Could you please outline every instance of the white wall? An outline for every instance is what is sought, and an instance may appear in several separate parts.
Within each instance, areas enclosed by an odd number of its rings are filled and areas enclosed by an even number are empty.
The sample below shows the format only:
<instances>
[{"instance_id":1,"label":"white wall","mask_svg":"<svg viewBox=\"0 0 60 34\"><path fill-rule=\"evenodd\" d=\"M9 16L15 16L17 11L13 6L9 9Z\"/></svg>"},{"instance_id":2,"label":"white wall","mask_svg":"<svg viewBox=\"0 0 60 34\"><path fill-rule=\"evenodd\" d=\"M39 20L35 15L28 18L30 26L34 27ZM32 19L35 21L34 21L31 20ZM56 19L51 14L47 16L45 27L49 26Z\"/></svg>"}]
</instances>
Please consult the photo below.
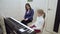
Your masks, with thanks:
<instances>
[{"instance_id":1,"label":"white wall","mask_svg":"<svg viewBox=\"0 0 60 34\"><path fill-rule=\"evenodd\" d=\"M23 16L25 12L25 7L24 6L26 2L26 0L0 0L0 13L4 16L13 17L19 20L22 18L23 18Z\"/></svg>"},{"instance_id":2,"label":"white wall","mask_svg":"<svg viewBox=\"0 0 60 34\"><path fill-rule=\"evenodd\" d=\"M22 20L25 12L25 4L28 2L26 1L28 0L0 0L0 15L1 13L4 17L5 16L13 17L19 20ZM33 2L29 2L27 3L30 3L30 4L34 10L35 11L40 8L46 11L47 5L47 0L40 0L36 1L38 0L33 0ZM35 13L35 15L36 15L36 14Z\"/></svg>"},{"instance_id":3,"label":"white wall","mask_svg":"<svg viewBox=\"0 0 60 34\"><path fill-rule=\"evenodd\" d=\"M48 3L49 1L48 5L48 9L51 9L49 10L48 11L47 15L46 18L47 16L46 21L46 29L51 32L53 31L54 24L55 20L56 11L57 7L57 4L58 0L49 0Z\"/></svg>"}]
</instances>

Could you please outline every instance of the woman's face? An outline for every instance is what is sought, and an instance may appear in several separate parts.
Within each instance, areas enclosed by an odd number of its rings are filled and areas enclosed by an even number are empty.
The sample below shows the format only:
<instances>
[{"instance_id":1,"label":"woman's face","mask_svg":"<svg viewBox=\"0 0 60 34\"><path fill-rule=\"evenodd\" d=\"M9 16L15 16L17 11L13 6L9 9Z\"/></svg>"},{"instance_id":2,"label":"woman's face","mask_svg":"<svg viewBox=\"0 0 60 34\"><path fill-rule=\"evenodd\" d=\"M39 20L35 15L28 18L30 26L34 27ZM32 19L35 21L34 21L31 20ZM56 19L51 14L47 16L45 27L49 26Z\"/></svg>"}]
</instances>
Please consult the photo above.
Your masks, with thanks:
<instances>
[{"instance_id":1,"label":"woman's face","mask_svg":"<svg viewBox=\"0 0 60 34\"><path fill-rule=\"evenodd\" d=\"M26 6L26 7L29 11L30 7L27 5Z\"/></svg>"}]
</instances>

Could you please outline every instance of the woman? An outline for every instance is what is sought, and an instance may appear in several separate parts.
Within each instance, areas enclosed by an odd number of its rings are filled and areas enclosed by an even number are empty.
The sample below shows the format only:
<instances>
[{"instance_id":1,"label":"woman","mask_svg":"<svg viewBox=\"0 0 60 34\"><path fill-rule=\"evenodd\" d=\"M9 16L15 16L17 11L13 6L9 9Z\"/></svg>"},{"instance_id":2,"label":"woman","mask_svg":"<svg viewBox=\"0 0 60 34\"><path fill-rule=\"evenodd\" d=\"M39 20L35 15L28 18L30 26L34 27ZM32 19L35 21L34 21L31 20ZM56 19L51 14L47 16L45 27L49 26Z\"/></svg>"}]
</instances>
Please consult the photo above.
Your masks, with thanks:
<instances>
[{"instance_id":1,"label":"woman","mask_svg":"<svg viewBox=\"0 0 60 34\"><path fill-rule=\"evenodd\" d=\"M26 3L25 7L26 11L24 18L21 22L26 25L31 22L32 22L34 13L34 11L31 7L29 3Z\"/></svg>"}]
</instances>

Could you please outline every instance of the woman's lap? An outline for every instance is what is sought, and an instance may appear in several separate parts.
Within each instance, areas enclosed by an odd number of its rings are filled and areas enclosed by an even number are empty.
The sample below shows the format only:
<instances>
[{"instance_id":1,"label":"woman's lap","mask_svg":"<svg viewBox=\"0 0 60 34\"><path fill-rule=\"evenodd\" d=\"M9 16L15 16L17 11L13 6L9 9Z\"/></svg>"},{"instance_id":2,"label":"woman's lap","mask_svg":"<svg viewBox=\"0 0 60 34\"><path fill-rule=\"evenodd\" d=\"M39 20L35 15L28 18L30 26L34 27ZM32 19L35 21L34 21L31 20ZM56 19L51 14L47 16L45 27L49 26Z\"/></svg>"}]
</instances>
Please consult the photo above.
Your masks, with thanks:
<instances>
[{"instance_id":1,"label":"woman's lap","mask_svg":"<svg viewBox=\"0 0 60 34\"><path fill-rule=\"evenodd\" d=\"M31 22L33 21L31 20L26 20L28 21L23 20L20 22L26 25Z\"/></svg>"}]
</instances>

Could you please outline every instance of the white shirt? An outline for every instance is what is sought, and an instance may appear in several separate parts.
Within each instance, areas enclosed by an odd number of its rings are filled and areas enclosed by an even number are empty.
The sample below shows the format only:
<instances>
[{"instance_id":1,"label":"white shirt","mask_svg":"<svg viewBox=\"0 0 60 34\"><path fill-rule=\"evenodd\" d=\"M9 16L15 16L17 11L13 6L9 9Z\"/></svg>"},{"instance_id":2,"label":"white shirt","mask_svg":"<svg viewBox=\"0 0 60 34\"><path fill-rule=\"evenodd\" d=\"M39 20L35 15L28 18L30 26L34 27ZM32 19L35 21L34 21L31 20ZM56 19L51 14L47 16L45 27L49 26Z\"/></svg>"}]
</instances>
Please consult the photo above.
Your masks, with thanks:
<instances>
[{"instance_id":1,"label":"white shirt","mask_svg":"<svg viewBox=\"0 0 60 34\"><path fill-rule=\"evenodd\" d=\"M27 12L28 15L29 11L29 9Z\"/></svg>"},{"instance_id":2,"label":"white shirt","mask_svg":"<svg viewBox=\"0 0 60 34\"><path fill-rule=\"evenodd\" d=\"M39 18L38 16L36 22L31 25L35 25L36 27L32 29L39 29L39 30L43 28L44 20L43 16L40 16Z\"/></svg>"}]
</instances>

